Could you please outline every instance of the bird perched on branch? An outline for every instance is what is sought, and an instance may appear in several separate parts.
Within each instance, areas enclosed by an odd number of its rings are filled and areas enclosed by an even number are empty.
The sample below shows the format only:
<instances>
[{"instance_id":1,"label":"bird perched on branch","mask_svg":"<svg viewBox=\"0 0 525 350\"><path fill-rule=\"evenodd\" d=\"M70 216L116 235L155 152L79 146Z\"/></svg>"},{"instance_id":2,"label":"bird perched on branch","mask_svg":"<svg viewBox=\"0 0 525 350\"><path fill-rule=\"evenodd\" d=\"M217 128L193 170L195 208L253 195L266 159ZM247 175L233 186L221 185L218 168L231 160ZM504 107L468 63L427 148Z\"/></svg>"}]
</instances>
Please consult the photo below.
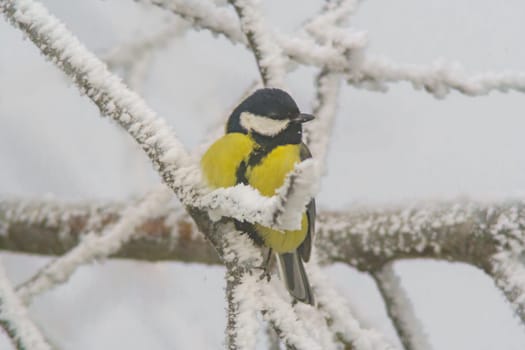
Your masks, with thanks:
<instances>
[{"instance_id":1,"label":"bird perched on branch","mask_svg":"<svg viewBox=\"0 0 525 350\"><path fill-rule=\"evenodd\" d=\"M313 119L312 115L301 113L291 96L283 90L266 88L256 91L237 106L230 116L226 128L226 134L212 145L203 156L201 163L205 179L211 188L229 187L241 183L250 185L259 191L262 195L270 197L282 186L288 173L294 169L295 164L311 157L310 151L302 141L302 124ZM314 299L303 264L309 260L311 252L315 221L315 203L313 198L305 209L300 229L279 231L262 225L236 221L236 228L248 234L258 244L270 248L264 267L266 274L273 251L277 254L281 275L290 294L297 300L314 306Z\"/></svg>"}]
</instances>

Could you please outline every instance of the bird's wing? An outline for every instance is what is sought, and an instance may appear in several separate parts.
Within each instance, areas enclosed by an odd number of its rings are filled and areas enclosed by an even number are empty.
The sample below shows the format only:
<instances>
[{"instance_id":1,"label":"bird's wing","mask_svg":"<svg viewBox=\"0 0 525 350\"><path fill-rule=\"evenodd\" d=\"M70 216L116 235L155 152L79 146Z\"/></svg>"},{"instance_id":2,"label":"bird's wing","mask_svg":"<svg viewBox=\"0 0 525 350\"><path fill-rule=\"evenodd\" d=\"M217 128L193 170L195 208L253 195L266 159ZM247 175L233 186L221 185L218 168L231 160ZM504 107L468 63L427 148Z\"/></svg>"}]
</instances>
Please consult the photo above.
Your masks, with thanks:
<instances>
[{"instance_id":1,"label":"bird's wing","mask_svg":"<svg viewBox=\"0 0 525 350\"><path fill-rule=\"evenodd\" d=\"M304 240L298 248L298 251L300 255L305 262L308 262L310 258L314 235L315 231L315 227L316 209L315 199L312 199L307 206L306 212L308 220L308 231L306 236ZM302 143L301 145L300 154L301 161L312 157L311 153L306 144Z\"/></svg>"}]
</instances>

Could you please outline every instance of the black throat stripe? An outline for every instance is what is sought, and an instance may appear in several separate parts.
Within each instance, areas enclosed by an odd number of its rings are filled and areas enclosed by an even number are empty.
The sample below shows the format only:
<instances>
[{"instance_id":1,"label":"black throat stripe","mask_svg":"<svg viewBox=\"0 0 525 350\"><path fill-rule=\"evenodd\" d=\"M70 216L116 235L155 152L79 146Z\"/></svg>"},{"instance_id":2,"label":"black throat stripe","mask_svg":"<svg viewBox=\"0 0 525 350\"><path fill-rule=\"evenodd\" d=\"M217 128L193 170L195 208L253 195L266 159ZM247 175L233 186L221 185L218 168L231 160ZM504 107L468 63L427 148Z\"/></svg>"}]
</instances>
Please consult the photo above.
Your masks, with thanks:
<instances>
[{"instance_id":1,"label":"black throat stripe","mask_svg":"<svg viewBox=\"0 0 525 350\"><path fill-rule=\"evenodd\" d=\"M254 148L250 155L248 159L241 162L238 167L236 172L236 176L237 184L241 183L248 185L248 180L246 177L246 172L249 167L253 167L261 163L264 158L276 147L274 146L272 147L258 147Z\"/></svg>"}]
</instances>

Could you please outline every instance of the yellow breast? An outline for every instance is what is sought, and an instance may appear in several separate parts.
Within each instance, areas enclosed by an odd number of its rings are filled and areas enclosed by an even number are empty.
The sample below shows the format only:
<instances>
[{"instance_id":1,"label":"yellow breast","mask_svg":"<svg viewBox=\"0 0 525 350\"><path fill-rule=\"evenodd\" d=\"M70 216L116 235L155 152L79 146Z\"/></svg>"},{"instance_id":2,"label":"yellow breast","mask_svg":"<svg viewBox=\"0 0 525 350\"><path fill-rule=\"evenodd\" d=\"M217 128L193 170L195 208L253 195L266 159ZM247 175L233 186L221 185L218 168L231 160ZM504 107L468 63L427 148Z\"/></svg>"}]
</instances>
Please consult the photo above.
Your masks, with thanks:
<instances>
[{"instance_id":1,"label":"yellow breast","mask_svg":"<svg viewBox=\"0 0 525 350\"><path fill-rule=\"evenodd\" d=\"M236 186L236 174L239 164L249 156L254 146L254 142L249 136L239 133L230 133L225 135L214 143L205 153L201 160L201 166L205 180L210 187L215 188Z\"/></svg>"},{"instance_id":2,"label":"yellow breast","mask_svg":"<svg viewBox=\"0 0 525 350\"><path fill-rule=\"evenodd\" d=\"M300 161L300 145L282 145L284 146L279 146L272 150L267 156L263 158L261 162L253 167L248 168L246 176L250 185L258 190L265 196L273 196L276 190L282 186L288 173L294 169L295 164Z\"/></svg>"},{"instance_id":3,"label":"yellow breast","mask_svg":"<svg viewBox=\"0 0 525 350\"><path fill-rule=\"evenodd\" d=\"M250 185L260 191L263 196L273 196L276 190L280 188L283 184L287 175L293 170L296 163L300 162L300 145L284 145L277 147L268 154L258 165L248 168L246 176ZM263 238L265 245L280 253L294 251L304 240L308 230L308 220L306 214L303 214L301 229L297 230L288 230L282 231L276 230L260 225L256 225L257 233Z\"/></svg>"}]
</instances>

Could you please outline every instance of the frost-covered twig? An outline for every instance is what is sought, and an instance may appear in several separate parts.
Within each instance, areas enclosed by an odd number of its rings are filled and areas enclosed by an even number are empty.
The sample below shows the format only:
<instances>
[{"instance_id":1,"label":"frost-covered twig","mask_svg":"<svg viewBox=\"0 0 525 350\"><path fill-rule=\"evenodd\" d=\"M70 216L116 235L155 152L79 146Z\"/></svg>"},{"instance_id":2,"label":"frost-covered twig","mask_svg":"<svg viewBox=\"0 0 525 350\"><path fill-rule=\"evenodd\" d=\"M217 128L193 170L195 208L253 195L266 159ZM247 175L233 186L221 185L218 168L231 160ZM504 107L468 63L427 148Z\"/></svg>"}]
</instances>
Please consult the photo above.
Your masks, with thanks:
<instances>
[{"instance_id":1,"label":"frost-covered twig","mask_svg":"<svg viewBox=\"0 0 525 350\"><path fill-rule=\"evenodd\" d=\"M318 307L328 320L330 327L344 345L356 350L392 350L395 348L387 342L380 333L374 330L362 328L349 307L347 302L330 284L328 280L317 264L310 264L308 270L318 303Z\"/></svg>"},{"instance_id":2,"label":"frost-covered twig","mask_svg":"<svg viewBox=\"0 0 525 350\"><path fill-rule=\"evenodd\" d=\"M351 51L363 49L367 43L367 34L363 31L358 31L348 28L342 28L347 24L349 16L356 10L358 0L334 0L326 2L320 14L306 22L302 28L323 44L331 46L338 49L339 54L344 57L348 57Z\"/></svg>"},{"instance_id":3,"label":"frost-covered twig","mask_svg":"<svg viewBox=\"0 0 525 350\"><path fill-rule=\"evenodd\" d=\"M387 91L387 83L405 81L411 83L415 89L424 89L438 98L442 98L454 90L469 96L485 95L494 90L505 92L512 90L519 92L525 92L525 72L508 71L500 72L488 72L471 75L467 74L463 67L457 63L452 63L441 60L428 65L404 64L397 63L387 58L365 54L360 58L355 60L347 76L348 82L354 85L374 90Z\"/></svg>"},{"instance_id":4,"label":"frost-covered twig","mask_svg":"<svg viewBox=\"0 0 525 350\"><path fill-rule=\"evenodd\" d=\"M224 8L218 6L211 1L205 0L194 1L180 0L175 1L159 0L143 0L148 1L161 8L168 10L181 17L193 23L195 27L209 30L213 33L223 35L234 43L240 43L250 48L247 38L240 29L239 21L233 13ZM315 41L306 36L290 36L275 32L274 34L276 42L282 49L287 56L294 60L303 64L314 65L321 67L327 65L341 70L348 65L345 58L341 56L339 51L327 46L321 46L315 43Z\"/></svg>"},{"instance_id":5,"label":"frost-covered twig","mask_svg":"<svg viewBox=\"0 0 525 350\"><path fill-rule=\"evenodd\" d=\"M255 287L255 284L247 282L247 279L255 277L244 273L233 273L229 270L226 274L226 286L228 309L228 320L227 333L226 337L229 350L255 350L256 346L258 329L260 325L257 316L258 306L255 301L258 291Z\"/></svg>"},{"instance_id":6,"label":"frost-covered twig","mask_svg":"<svg viewBox=\"0 0 525 350\"><path fill-rule=\"evenodd\" d=\"M51 347L40 331L30 319L27 314L27 310L13 289L11 284L6 275L2 262L0 260L0 325L5 331L13 343L17 350L50 350Z\"/></svg>"},{"instance_id":7,"label":"frost-covered twig","mask_svg":"<svg viewBox=\"0 0 525 350\"><path fill-rule=\"evenodd\" d=\"M258 191L249 186L240 184L234 187L220 188L209 193L196 200L193 205L197 207L206 207L211 218L217 220L223 217L233 217L242 221L254 222L277 228L290 229L297 229L300 225L303 210L315 194L317 188L319 173L317 162L312 159L308 159L296 165L294 169L286 178L284 183L273 197L262 197Z\"/></svg>"},{"instance_id":8,"label":"frost-covered twig","mask_svg":"<svg viewBox=\"0 0 525 350\"><path fill-rule=\"evenodd\" d=\"M488 272L494 279L497 286L503 293L520 319L525 323L525 267L522 261L520 261L519 256L516 256L507 252L498 252L490 260L490 264L488 268Z\"/></svg>"},{"instance_id":9,"label":"frost-covered twig","mask_svg":"<svg viewBox=\"0 0 525 350\"><path fill-rule=\"evenodd\" d=\"M150 3L158 7L170 11L191 23L194 27L208 30L217 35L222 35L234 43L240 43L248 45L247 39L240 29L239 21L233 12L227 8L219 6L212 1L208 0L140 0L146 3Z\"/></svg>"},{"instance_id":10,"label":"frost-covered twig","mask_svg":"<svg viewBox=\"0 0 525 350\"><path fill-rule=\"evenodd\" d=\"M315 27L321 28L326 26L330 26L336 24L346 24L350 16L356 11L360 1L358 0L329 0L324 3L322 11L316 16L308 21L304 26L315 30Z\"/></svg>"},{"instance_id":11,"label":"frost-covered twig","mask_svg":"<svg viewBox=\"0 0 525 350\"><path fill-rule=\"evenodd\" d=\"M258 296L260 292L257 284L252 283L252 278L257 278L252 275L256 267L262 265L262 258L260 250L256 248L247 235L243 235L232 228L226 232L223 248L224 261L227 269L226 276L226 296L228 308L228 317L226 333L226 342L229 350L254 350L256 345L259 322L256 316L259 309Z\"/></svg>"},{"instance_id":12,"label":"frost-covered twig","mask_svg":"<svg viewBox=\"0 0 525 350\"><path fill-rule=\"evenodd\" d=\"M307 125L305 136L305 140L309 147L313 156L321 162L326 160L326 156L334 119L337 111L337 106L341 82L341 78L335 73L329 73L326 71L322 71L317 78L316 83L316 99L313 112L316 117L312 122Z\"/></svg>"},{"instance_id":13,"label":"frost-covered twig","mask_svg":"<svg viewBox=\"0 0 525 350\"><path fill-rule=\"evenodd\" d=\"M97 259L105 258L117 252L126 242L132 238L137 228L149 219L157 217L163 214L168 202L172 197L172 192L163 187L150 193L138 205L132 205L123 212L119 221L105 233L101 234L93 232L86 234L78 245L64 255L48 264L27 281L22 284L17 288L17 292L21 299L27 304L37 295L67 281L79 266L90 263Z\"/></svg>"},{"instance_id":14,"label":"frost-covered twig","mask_svg":"<svg viewBox=\"0 0 525 350\"><path fill-rule=\"evenodd\" d=\"M188 25L179 19L176 22L172 23L153 35L140 40L136 40L130 43L119 45L103 55L102 59L104 60L110 69L114 70L120 68L124 70L123 76L125 83L135 91L140 91L140 88L146 76L148 68L151 66L151 62L155 51L166 46L170 40L177 36L183 34Z\"/></svg>"},{"instance_id":15,"label":"frost-covered twig","mask_svg":"<svg viewBox=\"0 0 525 350\"><path fill-rule=\"evenodd\" d=\"M223 250L224 260L227 270L228 329L227 333L228 345L230 349L255 349L255 335L260 324L255 317L256 310L262 312L264 319L273 326L283 342L292 349L321 350L322 348L316 340L307 332L304 324L305 320L299 319L288 297L287 293L283 291L286 296L284 301L282 294L277 291L278 286L282 288L281 282L273 280L269 283L260 277L260 269L255 268L261 266L263 259L260 251L247 236L235 231L226 232Z\"/></svg>"},{"instance_id":16,"label":"frost-covered twig","mask_svg":"<svg viewBox=\"0 0 525 350\"><path fill-rule=\"evenodd\" d=\"M383 298L388 315L392 322L401 342L406 350L428 350L432 349L422 324L416 315L412 304L401 284L400 280L393 268L393 263L388 263L379 270L371 274L372 275Z\"/></svg>"},{"instance_id":17,"label":"frost-covered twig","mask_svg":"<svg viewBox=\"0 0 525 350\"><path fill-rule=\"evenodd\" d=\"M258 6L254 0L229 0L235 9L239 17L242 31L246 36L256 60L264 85L270 87L282 87L284 83L285 67L286 61L281 49L272 37L270 29L266 27Z\"/></svg>"}]
</instances>

